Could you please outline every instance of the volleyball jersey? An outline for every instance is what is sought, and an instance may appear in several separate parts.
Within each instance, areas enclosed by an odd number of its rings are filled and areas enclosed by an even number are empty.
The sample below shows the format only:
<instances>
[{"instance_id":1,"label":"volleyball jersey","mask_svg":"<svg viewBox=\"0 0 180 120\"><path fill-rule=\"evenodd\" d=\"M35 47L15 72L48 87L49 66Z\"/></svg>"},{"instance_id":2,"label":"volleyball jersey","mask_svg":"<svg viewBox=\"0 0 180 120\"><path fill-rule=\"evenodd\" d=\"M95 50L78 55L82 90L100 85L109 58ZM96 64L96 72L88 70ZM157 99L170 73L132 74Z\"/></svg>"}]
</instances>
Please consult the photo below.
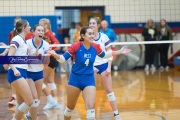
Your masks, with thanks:
<instances>
[{"instance_id":1,"label":"volleyball jersey","mask_svg":"<svg viewBox=\"0 0 180 120\"><path fill-rule=\"evenodd\" d=\"M28 56L28 50L26 41L23 39L21 35L16 35L12 40L10 44L10 46L14 46L16 48L16 52L15 52L14 56ZM14 64L14 66L18 68L27 69L28 67L28 65L26 64Z\"/></svg>"},{"instance_id":2,"label":"volleyball jersey","mask_svg":"<svg viewBox=\"0 0 180 120\"><path fill-rule=\"evenodd\" d=\"M86 75L90 74L94 74L93 67L93 66L96 56L97 55L104 58L105 54L102 50L98 44L92 43L89 49L86 49L80 40L79 42L77 42L71 45L68 49L63 55L65 59L66 60L67 60L71 57L73 58L73 62L72 71L71 69L72 73L83 75L82 74Z\"/></svg>"},{"instance_id":3,"label":"volleyball jersey","mask_svg":"<svg viewBox=\"0 0 180 120\"><path fill-rule=\"evenodd\" d=\"M29 56L34 56L36 52L37 47L35 46L34 42L34 38L32 39L30 39L26 41L27 43L29 54ZM41 43L41 44L38 51L39 55L40 56L44 56L44 55L49 49L49 43L45 42L47 41L42 40ZM34 72L38 72L43 70L44 66L43 64L29 64L28 66L28 70L26 71Z\"/></svg>"},{"instance_id":4,"label":"volleyball jersey","mask_svg":"<svg viewBox=\"0 0 180 120\"><path fill-rule=\"evenodd\" d=\"M106 51L106 47L107 48L111 46L111 43L108 37L106 37L108 36L103 33L98 32L100 33L98 33L98 38L94 40L95 43L100 45L101 49L104 51ZM108 59L104 59L98 56L97 55L94 63L94 66L101 65L108 62Z\"/></svg>"}]
</instances>

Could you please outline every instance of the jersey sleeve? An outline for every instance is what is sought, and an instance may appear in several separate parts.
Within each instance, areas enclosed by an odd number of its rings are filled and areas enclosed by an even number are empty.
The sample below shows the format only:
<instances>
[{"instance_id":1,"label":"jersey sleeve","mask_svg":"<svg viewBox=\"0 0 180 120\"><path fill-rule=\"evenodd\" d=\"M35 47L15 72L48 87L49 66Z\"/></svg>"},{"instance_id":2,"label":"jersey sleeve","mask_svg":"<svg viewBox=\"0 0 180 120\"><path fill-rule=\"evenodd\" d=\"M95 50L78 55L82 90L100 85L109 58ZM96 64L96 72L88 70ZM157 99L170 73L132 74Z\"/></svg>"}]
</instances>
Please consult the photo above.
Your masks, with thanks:
<instances>
[{"instance_id":1,"label":"jersey sleeve","mask_svg":"<svg viewBox=\"0 0 180 120\"><path fill-rule=\"evenodd\" d=\"M102 58L105 56L105 52L101 49L100 44L92 43L92 45L96 50L98 56Z\"/></svg>"},{"instance_id":2,"label":"jersey sleeve","mask_svg":"<svg viewBox=\"0 0 180 120\"><path fill-rule=\"evenodd\" d=\"M103 39L105 46L105 48L107 48L111 46L112 45L110 40L107 35L103 34Z\"/></svg>"},{"instance_id":3,"label":"jersey sleeve","mask_svg":"<svg viewBox=\"0 0 180 120\"><path fill-rule=\"evenodd\" d=\"M19 40L17 36L13 38L10 44L10 46L14 46L16 49L20 47L18 46L21 46L22 42L23 41Z\"/></svg>"},{"instance_id":4,"label":"jersey sleeve","mask_svg":"<svg viewBox=\"0 0 180 120\"><path fill-rule=\"evenodd\" d=\"M65 59L66 60L67 60L71 57L75 57L75 52L77 51L81 44L80 42L75 42L77 43L72 44L68 49L63 55Z\"/></svg>"}]
</instances>

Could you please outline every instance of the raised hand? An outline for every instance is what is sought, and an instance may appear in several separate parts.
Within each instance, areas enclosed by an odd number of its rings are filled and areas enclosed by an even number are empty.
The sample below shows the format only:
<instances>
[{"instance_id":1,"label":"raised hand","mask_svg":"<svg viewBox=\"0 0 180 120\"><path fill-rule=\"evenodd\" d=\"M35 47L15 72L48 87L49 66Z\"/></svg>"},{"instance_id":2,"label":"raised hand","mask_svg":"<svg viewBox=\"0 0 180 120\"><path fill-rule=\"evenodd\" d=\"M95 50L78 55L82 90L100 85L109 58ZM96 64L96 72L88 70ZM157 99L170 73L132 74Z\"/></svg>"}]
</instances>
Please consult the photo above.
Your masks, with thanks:
<instances>
[{"instance_id":1,"label":"raised hand","mask_svg":"<svg viewBox=\"0 0 180 120\"><path fill-rule=\"evenodd\" d=\"M1 42L0 41L0 46L7 46L5 43Z\"/></svg>"},{"instance_id":2,"label":"raised hand","mask_svg":"<svg viewBox=\"0 0 180 120\"><path fill-rule=\"evenodd\" d=\"M124 47L123 47L119 50L118 51L119 54L126 54L131 52L132 50L127 48L125 45Z\"/></svg>"}]
</instances>

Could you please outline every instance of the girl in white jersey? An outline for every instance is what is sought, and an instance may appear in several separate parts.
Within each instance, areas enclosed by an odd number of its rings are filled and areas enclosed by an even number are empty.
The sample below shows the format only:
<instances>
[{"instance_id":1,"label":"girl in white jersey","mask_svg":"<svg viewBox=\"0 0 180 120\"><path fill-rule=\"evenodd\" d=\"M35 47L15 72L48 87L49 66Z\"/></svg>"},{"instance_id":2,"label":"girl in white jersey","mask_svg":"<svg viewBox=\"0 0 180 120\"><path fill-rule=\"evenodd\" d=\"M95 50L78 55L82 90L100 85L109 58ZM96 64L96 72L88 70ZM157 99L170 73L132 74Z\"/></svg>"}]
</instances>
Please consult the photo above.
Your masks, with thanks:
<instances>
[{"instance_id":1,"label":"girl in white jersey","mask_svg":"<svg viewBox=\"0 0 180 120\"><path fill-rule=\"evenodd\" d=\"M26 118L31 117L32 120L36 120L37 118L37 110L40 103L40 97L42 89L43 79L44 75L43 74L44 64L28 64L27 77L29 86L30 86L32 92L33 98L36 103L37 104L33 104L35 105L31 107L30 111L30 115L26 114ZM45 54L49 49L49 43L48 43L41 38L44 36L44 28L40 25L35 25L33 29L34 33L34 38L27 40L27 44L29 53L29 56L45 56Z\"/></svg>"},{"instance_id":2,"label":"girl in white jersey","mask_svg":"<svg viewBox=\"0 0 180 120\"><path fill-rule=\"evenodd\" d=\"M27 72L28 65L26 64L9 64L9 68L7 76L8 78L8 80L15 89L16 91L17 100L16 111L15 115L12 120L19 120L22 118L23 114L27 112L30 108L33 103L33 99L31 91L29 86L26 80L27 75L26 71ZM10 48L9 51L8 56L27 56L28 54L27 44L25 40L24 41L25 36L29 31L30 33L30 27L28 21L24 20L19 20L16 24L15 30L16 34L14 35L16 35L12 40L10 44Z\"/></svg>"},{"instance_id":3,"label":"girl in white jersey","mask_svg":"<svg viewBox=\"0 0 180 120\"><path fill-rule=\"evenodd\" d=\"M97 56L96 55L96 59L94 65L95 69L99 72L96 72L101 75L101 78L105 89L107 94L108 99L110 103L111 107L112 108L114 112L114 116L115 120L120 120L120 118L116 102L116 98L112 89L112 85L111 72L111 67L112 57L108 59L103 59ZM108 37L104 34L99 32L100 24L100 19L97 17L92 17L89 22L89 27L91 27L93 29L95 36L94 42L98 44L100 44L102 50L107 51L111 51L111 43Z\"/></svg>"}]
</instances>

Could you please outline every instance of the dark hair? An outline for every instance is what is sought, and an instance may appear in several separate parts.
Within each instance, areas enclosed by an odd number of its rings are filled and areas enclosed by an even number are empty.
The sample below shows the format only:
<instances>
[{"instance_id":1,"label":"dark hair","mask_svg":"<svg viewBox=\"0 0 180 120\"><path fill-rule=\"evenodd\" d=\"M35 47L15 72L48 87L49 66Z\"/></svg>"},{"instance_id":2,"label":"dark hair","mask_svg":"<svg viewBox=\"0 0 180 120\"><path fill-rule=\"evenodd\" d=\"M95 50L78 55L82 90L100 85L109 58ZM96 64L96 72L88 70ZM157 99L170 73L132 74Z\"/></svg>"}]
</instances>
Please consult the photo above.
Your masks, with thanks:
<instances>
[{"instance_id":1,"label":"dark hair","mask_svg":"<svg viewBox=\"0 0 180 120\"><path fill-rule=\"evenodd\" d=\"M84 36L87 31L87 29L92 29L90 27L86 26L84 27L82 27L80 33L80 37L81 35L80 41L84 41L83 37L82 36L83 34Z\"/></svg>"},{"instance_id":2,"label":"dark hair","mask_svg":"<svg viewBox=\"0 0 180 120\"><path fill-rule=\"evenodd\" d=\"M17 21L15 28L15 30L13 32L13 37L21 33L23 28L25 28L27 25L28 21L26 20L20 19L22 20Z\"/></svg>"},{"instance_id":3,"label":"dark hair","mask_svg":"<svg viewBox=\"0 0 180 120\"><path fill-rule=\"evenodd\" d=\"M34 27L32 28L32 32L34 32L38 26L42 26L38 24L34 25Z\"/></svg>"}]
</instances>

